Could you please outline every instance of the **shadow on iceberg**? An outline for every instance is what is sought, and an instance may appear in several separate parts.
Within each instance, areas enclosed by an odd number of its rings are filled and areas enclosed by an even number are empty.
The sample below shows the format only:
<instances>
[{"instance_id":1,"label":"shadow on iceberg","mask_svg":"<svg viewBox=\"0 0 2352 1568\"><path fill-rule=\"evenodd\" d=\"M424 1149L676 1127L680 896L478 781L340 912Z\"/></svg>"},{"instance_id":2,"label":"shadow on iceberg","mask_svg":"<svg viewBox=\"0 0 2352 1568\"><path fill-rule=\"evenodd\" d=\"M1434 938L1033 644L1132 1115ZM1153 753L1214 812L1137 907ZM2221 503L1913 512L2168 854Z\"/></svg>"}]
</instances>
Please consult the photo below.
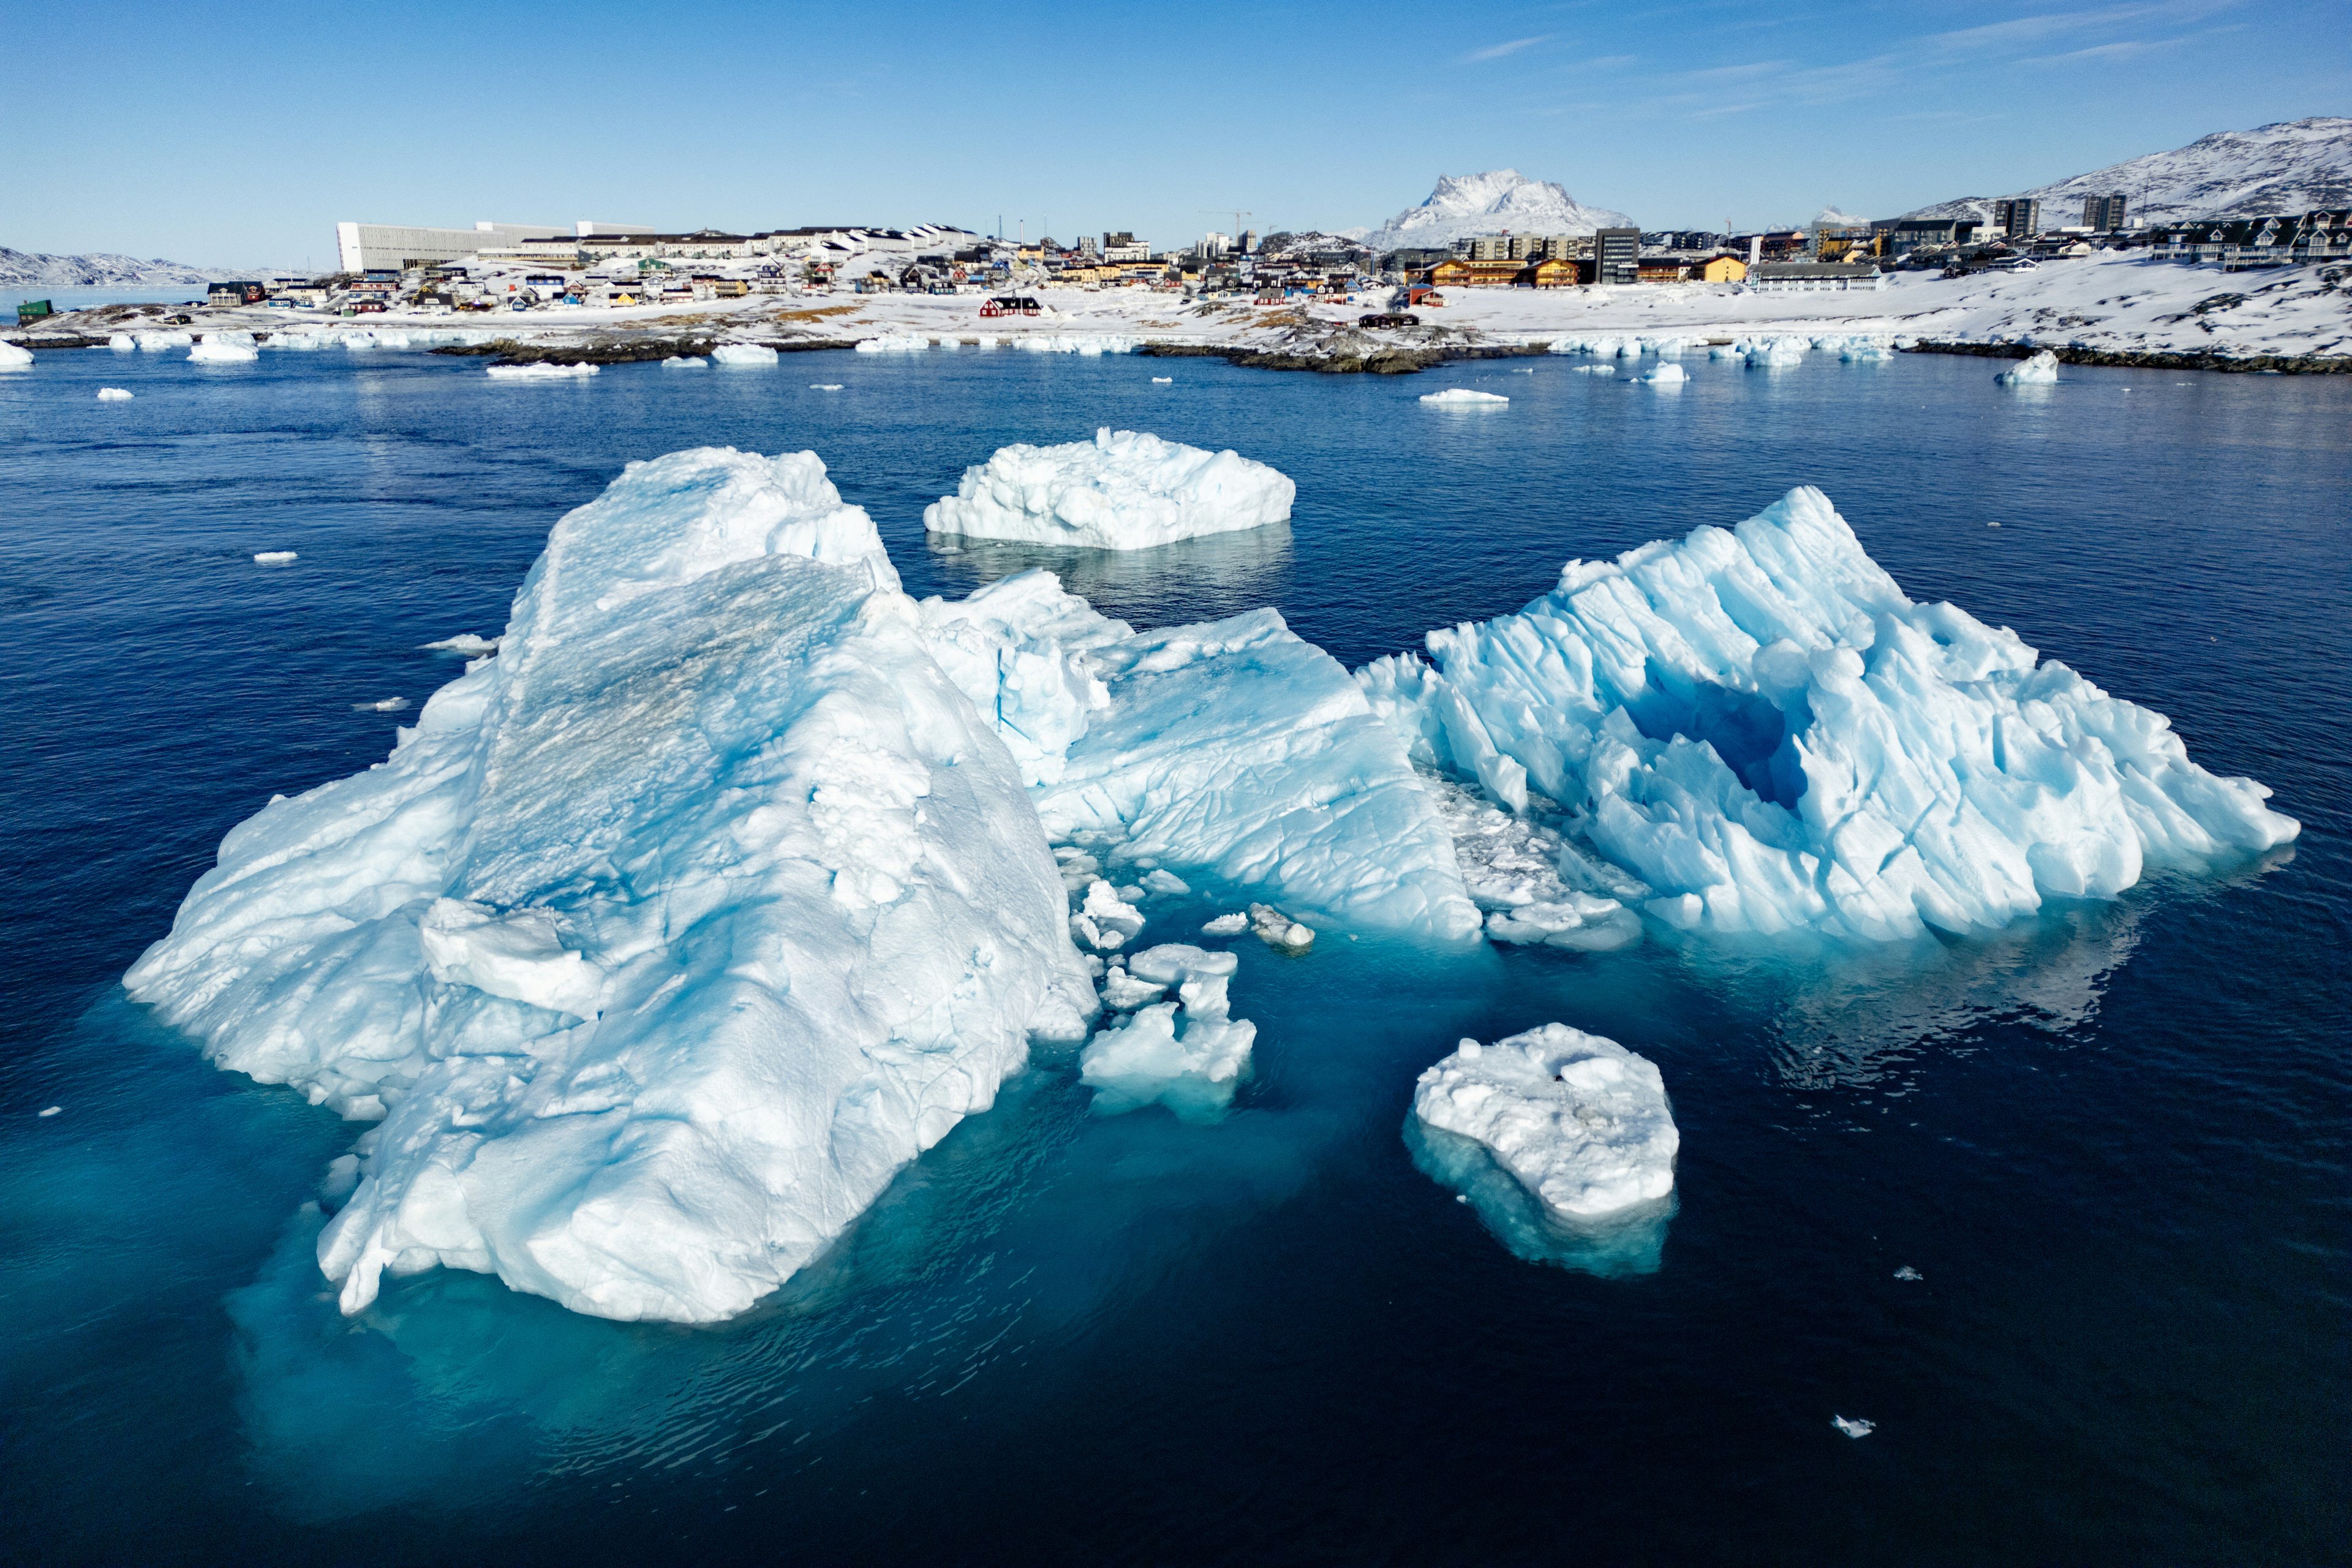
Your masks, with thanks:
<instances>
[{"instance_id":1,"label":"shadow on iceberg","mask_svg":"<svg viewBox=\"0 0 2352 1568\"><path fill-rule=\"evenodd\" d=\"M1416 1116L1408 1116L1402 1135L1416 1167L1437 1183L1457 1193L1477 1215L1486 1228L1517 1258L1608 1278L1650 1274L1659 1270L1668 1226L1678 1207L1678 1193L1591 1222L1571 1224L1550 1213L1476 1141L1426 1125Z\"/></svg>"}]
</instances>

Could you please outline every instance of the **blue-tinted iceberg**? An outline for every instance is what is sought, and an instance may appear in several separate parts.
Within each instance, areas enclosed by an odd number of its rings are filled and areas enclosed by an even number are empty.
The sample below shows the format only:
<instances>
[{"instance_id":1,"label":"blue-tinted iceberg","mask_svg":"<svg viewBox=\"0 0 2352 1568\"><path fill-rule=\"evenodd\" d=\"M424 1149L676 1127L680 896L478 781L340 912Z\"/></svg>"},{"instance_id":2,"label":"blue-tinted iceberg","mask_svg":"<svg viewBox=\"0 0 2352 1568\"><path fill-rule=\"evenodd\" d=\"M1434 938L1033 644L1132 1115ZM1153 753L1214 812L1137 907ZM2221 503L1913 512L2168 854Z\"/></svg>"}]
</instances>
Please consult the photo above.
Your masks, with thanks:
<instances>
[{"instance_id":1,"label":"blue-tinted iceberg","mask_svg":"<svg viewBox=\"0 0 2352 1568\"><path fill-rule=\"evenodd\" d=\"M1374 706L1407 736L1417 759L1476 778L1492 799L1523 812L1536 791L1568 810L1585 842L1649 887L1648 912L1680 928L1723 932L1810 931L1869 941L1999 927L2054 896L2109 897L2136 883L2147 864L2195 866L2280 845L2300 831L2254 780L2217 777L2193 763L2163 715L2122 700L1950 604L1914 604L1873 560L1820 491L1801 488L1731 531L1708 526L1604 563L1570 562L1556 590L1515 615L1428 634L1429 663L1407 654L1375 661L1357 676Z\"/></svg>"},{"instance_id":2,"label":"blue-tinted iceberg","mask_svg":"<svg viewBox=\"0 0 2352 1568\"><path fill-rule=\"evenodd\" d=\"M1104 998L1107 1005L1132 1012L1095 1035L1080 1056L1081 1080L1097 1090L1095 1110L1113 1115L1160 1101L1182 1120L1209 1120L1223 1110L1246 1072L1256 1030L1253 1022L1231 1017L1226 985L1239 964L1234 955L1184 944L1162 944L1132 954L1123 969L1112 969L1105 977ZM1171 984L1179 993L1174 1000L1159 999Z\"/></svg>"},{"instance_id":3,"label":"blue-tinted iceberg","mask_svg":"<svg viewBox=\"0 0 2352 1568\"><path fill-rule=\"evenodd\" d=\"M1288 519L1297 486L1279 471L1228 450L1213 453L1150 435L1104 428L1092 440L1045 447L1016 445L1001 448L985 463L966 468L956 494L933 503L924 510L925 529L936 534L1108 550L1139 550L1198 536L1254 529Z\"/></svg>"},{"instance_id":4,"label":"blue-tinted iceberg","mask_svg":"<svg viewBox=\"0 0 2352 1568\"><path fill-rule=\"evenodd\" d=\"M602 498L559 521L519 594L499 649L434 696L385 763L268 806L231 833L173 926L126 976L131 992L203 1039L215 1061L381 1124L362 1140L364 1178L320 1239L320 1261L352 1310L370 1302L383 1273L464 1267L603 1317L712 1321L741 1311L835 1238L910 1160L992 1099L1036 1036L1076 1042L1096 1004L1068 931L1064 887L1012 757L927 651L925 630L861 509L845 506L813 453L772 458L708 448L632 465Z\"/></svg>"},{"instance_id":5,"label":"blue-tinted iceberg","mask_svg":"<svg viewBox=\"0 0 2352 1568\"><path fill-rule=\"evenodd\" d=\"M1121 861L1171 868L1347 924L1464 941L1481 921L1465 891L1444 818L1407 758L1403 735L1382 722L1336 659L1294 635L1271 607L1202 625L1141 632L1097 613L1042 570L1002 579L961 601L925 600L923 609L937 658L1012 751L1055 842L1095 845Z\"/></svg>"}]
</instances>

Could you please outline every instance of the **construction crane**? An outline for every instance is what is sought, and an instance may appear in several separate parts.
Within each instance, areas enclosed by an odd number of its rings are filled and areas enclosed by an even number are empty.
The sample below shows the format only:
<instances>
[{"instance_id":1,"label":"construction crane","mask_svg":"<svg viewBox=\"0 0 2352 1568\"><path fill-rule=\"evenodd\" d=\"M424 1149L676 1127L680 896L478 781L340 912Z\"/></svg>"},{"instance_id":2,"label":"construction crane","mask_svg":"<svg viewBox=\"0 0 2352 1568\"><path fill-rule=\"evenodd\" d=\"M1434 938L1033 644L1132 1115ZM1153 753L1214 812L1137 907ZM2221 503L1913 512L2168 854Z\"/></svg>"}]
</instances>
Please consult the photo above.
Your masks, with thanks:
<instances>
[{"instance_id":1,"label":"construction crane","mask_svg":"<svg viewBox=\"0 0 2352 1568\"><path fill-rule=\"evenodd\" d=\"M1232 237L1234 244L1238 248L1241 244L1243 231L1243 219L1255 216L1253 211L1246 209L1195 209L1199 212L1213 216L1223 216L1230 210L1234 222Z\"/></svg>"}]
</instances>

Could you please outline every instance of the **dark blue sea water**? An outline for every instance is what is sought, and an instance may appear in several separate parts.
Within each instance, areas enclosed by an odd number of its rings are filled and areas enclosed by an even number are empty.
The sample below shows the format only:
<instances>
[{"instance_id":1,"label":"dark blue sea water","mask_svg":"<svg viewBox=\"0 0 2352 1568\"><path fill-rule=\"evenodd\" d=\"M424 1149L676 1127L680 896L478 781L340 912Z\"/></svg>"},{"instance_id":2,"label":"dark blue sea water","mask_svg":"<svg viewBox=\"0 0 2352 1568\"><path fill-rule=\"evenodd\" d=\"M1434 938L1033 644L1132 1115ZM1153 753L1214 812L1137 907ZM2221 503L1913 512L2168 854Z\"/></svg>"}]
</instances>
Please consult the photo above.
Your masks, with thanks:
<instances>
[{"instance_id":1,"label":"dark blue sea water","mask_svg":"<svg viewBox=\"0 0 2352 1568\"><path fill-rule=\"evenodd\" d=\"M2352 1131L2346 847L2352 802L2352 381L2076 370L2046 394L1997 389L1984 361L1927 357L1755 374L1698 360L1679 395L1535 365L1470 365L1400 380L1242 373L1208 361L815 354L760 373L618 367L579 384L493 384L474 363L405 354L270 354L243 369L92 352L0 378L0 1558L30 1563L2036 1561L2311 1562L2352 1556ZM1798 482L1822 485L1915 597L1949 597L2172 719L2207 766L2262 777L2307 828L2294 850L2212 879L2159 878L2114 904L2062 905L2000 935L1862 952L1650 940L1613 956L1494 951L1444 961L1393 943L1327 942L1301 962L1245 951L1235 1010L1258 1021L1257 1074L1222 1125L1094 1116L1067 1073L1032 1071L911 1170L840 1248L747 1320L715 1331L596 1322L465 1274L396 1281L365 1317L341 1319L311 1259L318 1180L355 1131L289 1093L219 1072L124 999L117 983L234 825L266 801L379 760L398 721L352 705L427 693L457 667L416 646L462 630L490 634L551 522L634 459L698 443L817 450L880 524L911 590L957 594L1038 553L929 551L919 511L1002 442L1080 438L1103 423L1244 450L1298 480L1289 529L1117 560L1055 561L1108 611L1154 625L1268 603L1350 665L1545 591L1561 562L1750 514ZM1414 1074L1455 1044L1557 1019L1612 1036L1661 1065L1684 1136L1678 1201L1654 1271L1604 1275L1520 1261L1415 1165L1401 1132ZM1447 383L1507 392L1507 411L1448 416L1414 401ZM1860 1442L1832 1430L1833 1413L1879 1424Z\"/></svg>"}]
</instances>

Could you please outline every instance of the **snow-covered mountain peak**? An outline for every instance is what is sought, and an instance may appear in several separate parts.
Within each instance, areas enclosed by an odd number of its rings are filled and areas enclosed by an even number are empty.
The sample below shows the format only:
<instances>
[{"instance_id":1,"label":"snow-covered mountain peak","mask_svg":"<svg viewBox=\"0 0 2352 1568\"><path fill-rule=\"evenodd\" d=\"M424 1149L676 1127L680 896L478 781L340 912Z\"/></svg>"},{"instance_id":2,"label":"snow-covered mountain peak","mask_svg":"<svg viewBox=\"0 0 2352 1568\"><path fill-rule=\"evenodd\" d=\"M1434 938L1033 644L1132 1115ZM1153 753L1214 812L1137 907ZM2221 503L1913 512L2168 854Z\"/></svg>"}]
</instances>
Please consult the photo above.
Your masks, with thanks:
<instances>
[{"instance_id":1,"label":"snow-covered mountain peak","mask_svg":"<svg viewBox=\"0 0 2352 1568\"><path fill-rule=\"evenodd\" d=\"M2072 223L2077 216L2065 211L2089 195L2120 192L2127 197L2130 214L2157 223L2192 218L2282 216L2352 205L2352 117L2316 116L2241 131L2217 132L2174 150L2142 156L2018 194L2042 200L2044 224ZM1990 216L1990 197L1969 197L1938 204L1905 216Z\"/></svg>"},{"instance_id":2,"label":"snow-covered mountain peak","mask_svg":"<svg viewBox=\"0 0 2352 1568\"><path fill-rule=\"evenodd\" d=\"M1441 174L1430 197L1402 213L1367 237L1365 243L1377 251L1404 247L1441 247L1462 237L1502 233L1589 235L1600 226L1629 226L1632 221L1621 213L1579 204L1559 183L1531 180L1516 170L1505 169L1456 176Z\"/></svg>"}]
</instances>

